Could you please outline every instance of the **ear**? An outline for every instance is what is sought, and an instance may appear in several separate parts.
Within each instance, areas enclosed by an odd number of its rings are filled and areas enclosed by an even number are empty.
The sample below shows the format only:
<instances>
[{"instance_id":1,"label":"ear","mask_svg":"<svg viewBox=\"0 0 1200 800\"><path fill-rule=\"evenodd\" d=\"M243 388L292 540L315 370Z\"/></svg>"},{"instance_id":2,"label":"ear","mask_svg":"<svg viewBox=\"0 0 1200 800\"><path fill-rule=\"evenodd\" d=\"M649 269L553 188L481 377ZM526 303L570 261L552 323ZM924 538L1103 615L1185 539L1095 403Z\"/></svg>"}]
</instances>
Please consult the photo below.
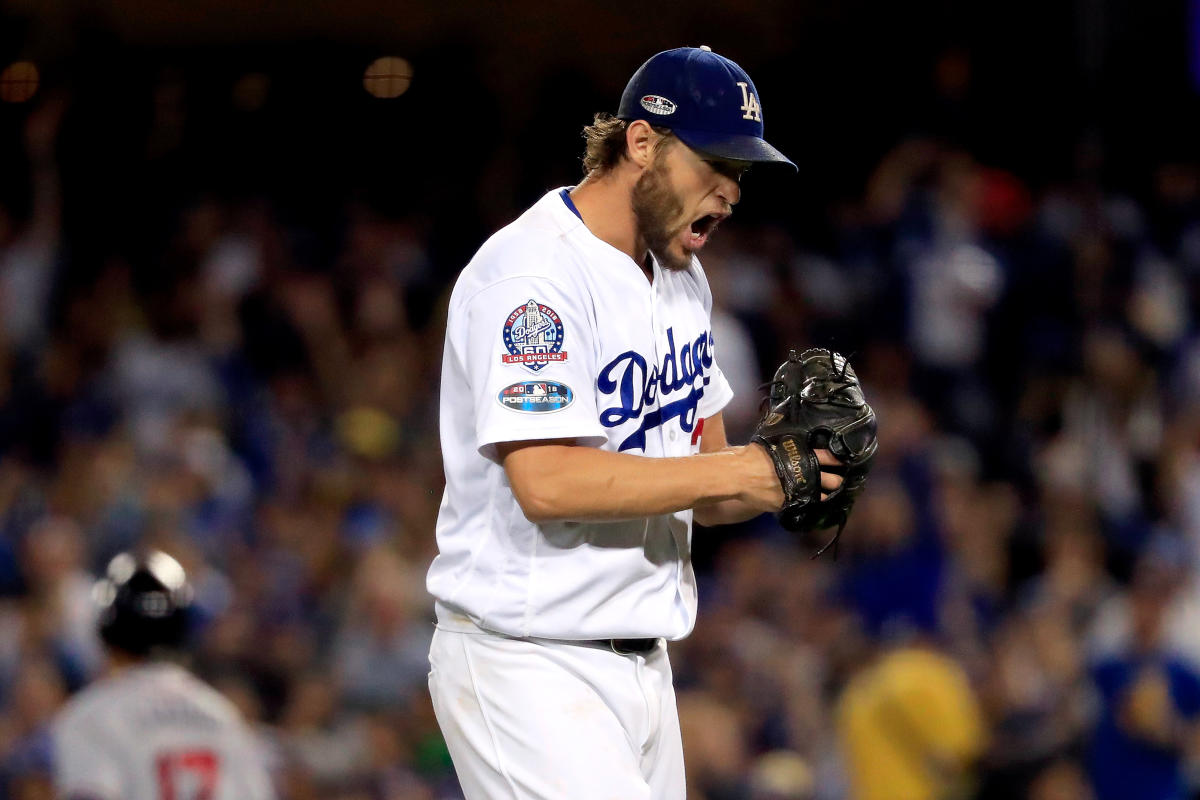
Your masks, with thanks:
<instances>
[{"instance_id":1,"label":"ear","mask_svg":"<svg viewBox=\"0 0 1200 800\"><path fill-rule=\"evenodd\" d=\"M655 146L660 136L649 123L643 120L634 120L626 127L626 150L630 161L639 168L646 168L653 160Z\"/></svg>"}]
</instances>

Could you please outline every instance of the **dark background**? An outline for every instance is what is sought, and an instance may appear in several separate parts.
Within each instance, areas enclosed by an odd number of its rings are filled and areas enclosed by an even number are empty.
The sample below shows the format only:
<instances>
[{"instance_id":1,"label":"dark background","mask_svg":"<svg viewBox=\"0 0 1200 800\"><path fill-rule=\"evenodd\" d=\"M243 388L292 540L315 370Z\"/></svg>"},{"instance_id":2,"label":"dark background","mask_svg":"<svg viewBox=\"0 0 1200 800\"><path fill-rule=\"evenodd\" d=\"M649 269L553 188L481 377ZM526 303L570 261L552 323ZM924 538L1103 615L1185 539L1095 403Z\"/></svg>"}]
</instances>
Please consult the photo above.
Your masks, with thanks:
<instances>
[{"instance_id":1,"label":"dark background","mask_svg":"<svg viewBox=\"0 0 1200 800\"><path fill-rule=\"evenodd\" d=\"M656 5L518 2L499 4L419 3L10 3L0 25L0 52L9 60L32 59L43 71L43 91L68 86L76 97L60 143L67 221L76 248L101 252L162 233L162 210L200 191L233 197L265 193L327 237L345 198L361 198L392 212L428 214L448 263L461 262L496 224L510 218L548 185L576 180L581 128L594 112L614 109L624 82L648 52L703 42L740 62L755 78L765 102L767 136L802 167L798 181L754 179L739 215L782 221L808 239L822 236L824 209L859 192L872 167L897 140L912 134L937 134L968 148L985 163L1014 171L1036 187L1071 175L1082 142L1103 148L1105 179L1125 189L1143 188L1150 164L1189 154L1197 133L1197 96L1189 78L1189 18L1182 3L1080 0L1073 2L952 3L768 2L739 7L719 2ZM399 55L411 61L416 76L408 93L393 101L373 99L361 89L362 70L380 55ZM21 197L21 152L12 145L27 106L3 107L5 191ZM177 92L185 136L147 151L147 137L168 92ZM246 111L231 99L237 79L258 72L270 80L262 106Z\"/></svg>"}]
</instances>

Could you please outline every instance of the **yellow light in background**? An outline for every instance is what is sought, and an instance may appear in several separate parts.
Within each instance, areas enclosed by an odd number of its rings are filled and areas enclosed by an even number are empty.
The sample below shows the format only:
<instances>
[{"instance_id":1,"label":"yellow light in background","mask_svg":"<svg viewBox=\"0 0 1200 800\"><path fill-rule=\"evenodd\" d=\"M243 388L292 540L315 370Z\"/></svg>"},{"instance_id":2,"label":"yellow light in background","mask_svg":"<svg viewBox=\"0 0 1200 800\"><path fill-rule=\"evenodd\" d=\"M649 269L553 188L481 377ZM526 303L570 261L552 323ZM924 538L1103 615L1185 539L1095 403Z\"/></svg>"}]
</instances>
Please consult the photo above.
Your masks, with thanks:
<instances>
[{"instance_id":1,"label":"yellow light in background","mask_svg":"<svg viewBox=\"0 0 1200 800\"><path fill-rule=\"evenodd\" d=\"M37 91L39 84L39 74L37 68L32 62L24 61L13 62L0 73L0 101L15 103L23 103L32 98Z\"/></svg>"},{"instance_id":2,"label":"yellow light in background","mask_svg":"<svg viewBox=\"0 0 1200 800\"><path fill-rule=\"evenodd\" d=\"M388 56L377 59L366 68L363 79L364 88L372 96L383 99L390 99L400 96L408 89L412 78L412 67L406 59Z\"/></svg>"}]
</instances>

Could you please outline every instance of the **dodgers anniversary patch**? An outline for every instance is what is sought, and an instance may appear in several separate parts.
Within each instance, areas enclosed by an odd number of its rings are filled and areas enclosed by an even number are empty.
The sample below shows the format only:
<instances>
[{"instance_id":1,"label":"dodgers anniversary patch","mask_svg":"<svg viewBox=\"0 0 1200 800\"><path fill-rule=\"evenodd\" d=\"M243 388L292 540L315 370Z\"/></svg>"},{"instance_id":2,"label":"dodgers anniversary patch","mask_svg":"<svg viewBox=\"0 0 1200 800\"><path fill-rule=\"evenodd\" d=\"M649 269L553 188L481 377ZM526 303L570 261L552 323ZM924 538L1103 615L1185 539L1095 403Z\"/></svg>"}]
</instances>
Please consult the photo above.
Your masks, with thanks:
<instances>
[{"instance_id":1,"label":"dodgers anniversary patch","mask_svg":"<svg viewBox=\"0 0 1200 800\"><path fill-rule=\"evenodd\" d=\"M536 373L552 362L566 361L568 353L562 350L564 338L564 327L558 314L550 307L531 298L526 304L519 306L508 315L503 328L503 342L509 353L501 357L504 364L519 364Z\"/></svg>"}]
</instances>

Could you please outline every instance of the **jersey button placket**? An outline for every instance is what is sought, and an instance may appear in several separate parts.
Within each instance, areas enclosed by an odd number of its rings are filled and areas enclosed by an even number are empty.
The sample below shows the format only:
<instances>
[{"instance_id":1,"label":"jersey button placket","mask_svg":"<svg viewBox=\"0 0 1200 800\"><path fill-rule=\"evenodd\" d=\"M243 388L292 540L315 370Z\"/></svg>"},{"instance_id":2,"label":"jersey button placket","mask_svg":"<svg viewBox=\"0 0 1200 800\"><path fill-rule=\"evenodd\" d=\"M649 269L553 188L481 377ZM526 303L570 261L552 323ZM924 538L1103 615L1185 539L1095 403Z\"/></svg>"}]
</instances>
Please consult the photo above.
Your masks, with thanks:
<instances>
[{"instance_id":1,"label":"jersey button placket","mask_svg":"<svg viewBox=\"0 0 1200 800\"><path fill-rule=\"evenodd\" d=\"M662 279L656 263L654 269L654 280L651 286L651 312L652 364L660 365L664 362L661 355L665 339L665 325L661 320L659 297L659 290ZM665 425L660 425L655 428L658 439L660 455L667 455L669 451L663 438ZM661 408L663 404L661 375L660 375L659 386L655 394L654 408ZM648 408L644 412L653 410Z\"/></svg>"},{"instance_id":2,"label":"jersey button placket","mask_svg":"<svg viewBox=\"0 0 1200 800\"><path fill-rule=\"evenodd\" d=\"M662 444L662 453L666 456L675 456L680 455L676 443L679 438L679 421L675 419L664 423L659 429L660 440ZM669 347L667 337L667 322L661 320L661 314L656 313L655 318L656 322L655 329L656 363L660 365L664 363L664 358L668 354ZM654 286L653 296L656 308L664 304L669 305L666 298L662 297L659 291L663 284L663 277L656 269L656 278ZM664 405L664 399L660 396L657 403L660 408Z\"/></svg>"}]
</instances>

